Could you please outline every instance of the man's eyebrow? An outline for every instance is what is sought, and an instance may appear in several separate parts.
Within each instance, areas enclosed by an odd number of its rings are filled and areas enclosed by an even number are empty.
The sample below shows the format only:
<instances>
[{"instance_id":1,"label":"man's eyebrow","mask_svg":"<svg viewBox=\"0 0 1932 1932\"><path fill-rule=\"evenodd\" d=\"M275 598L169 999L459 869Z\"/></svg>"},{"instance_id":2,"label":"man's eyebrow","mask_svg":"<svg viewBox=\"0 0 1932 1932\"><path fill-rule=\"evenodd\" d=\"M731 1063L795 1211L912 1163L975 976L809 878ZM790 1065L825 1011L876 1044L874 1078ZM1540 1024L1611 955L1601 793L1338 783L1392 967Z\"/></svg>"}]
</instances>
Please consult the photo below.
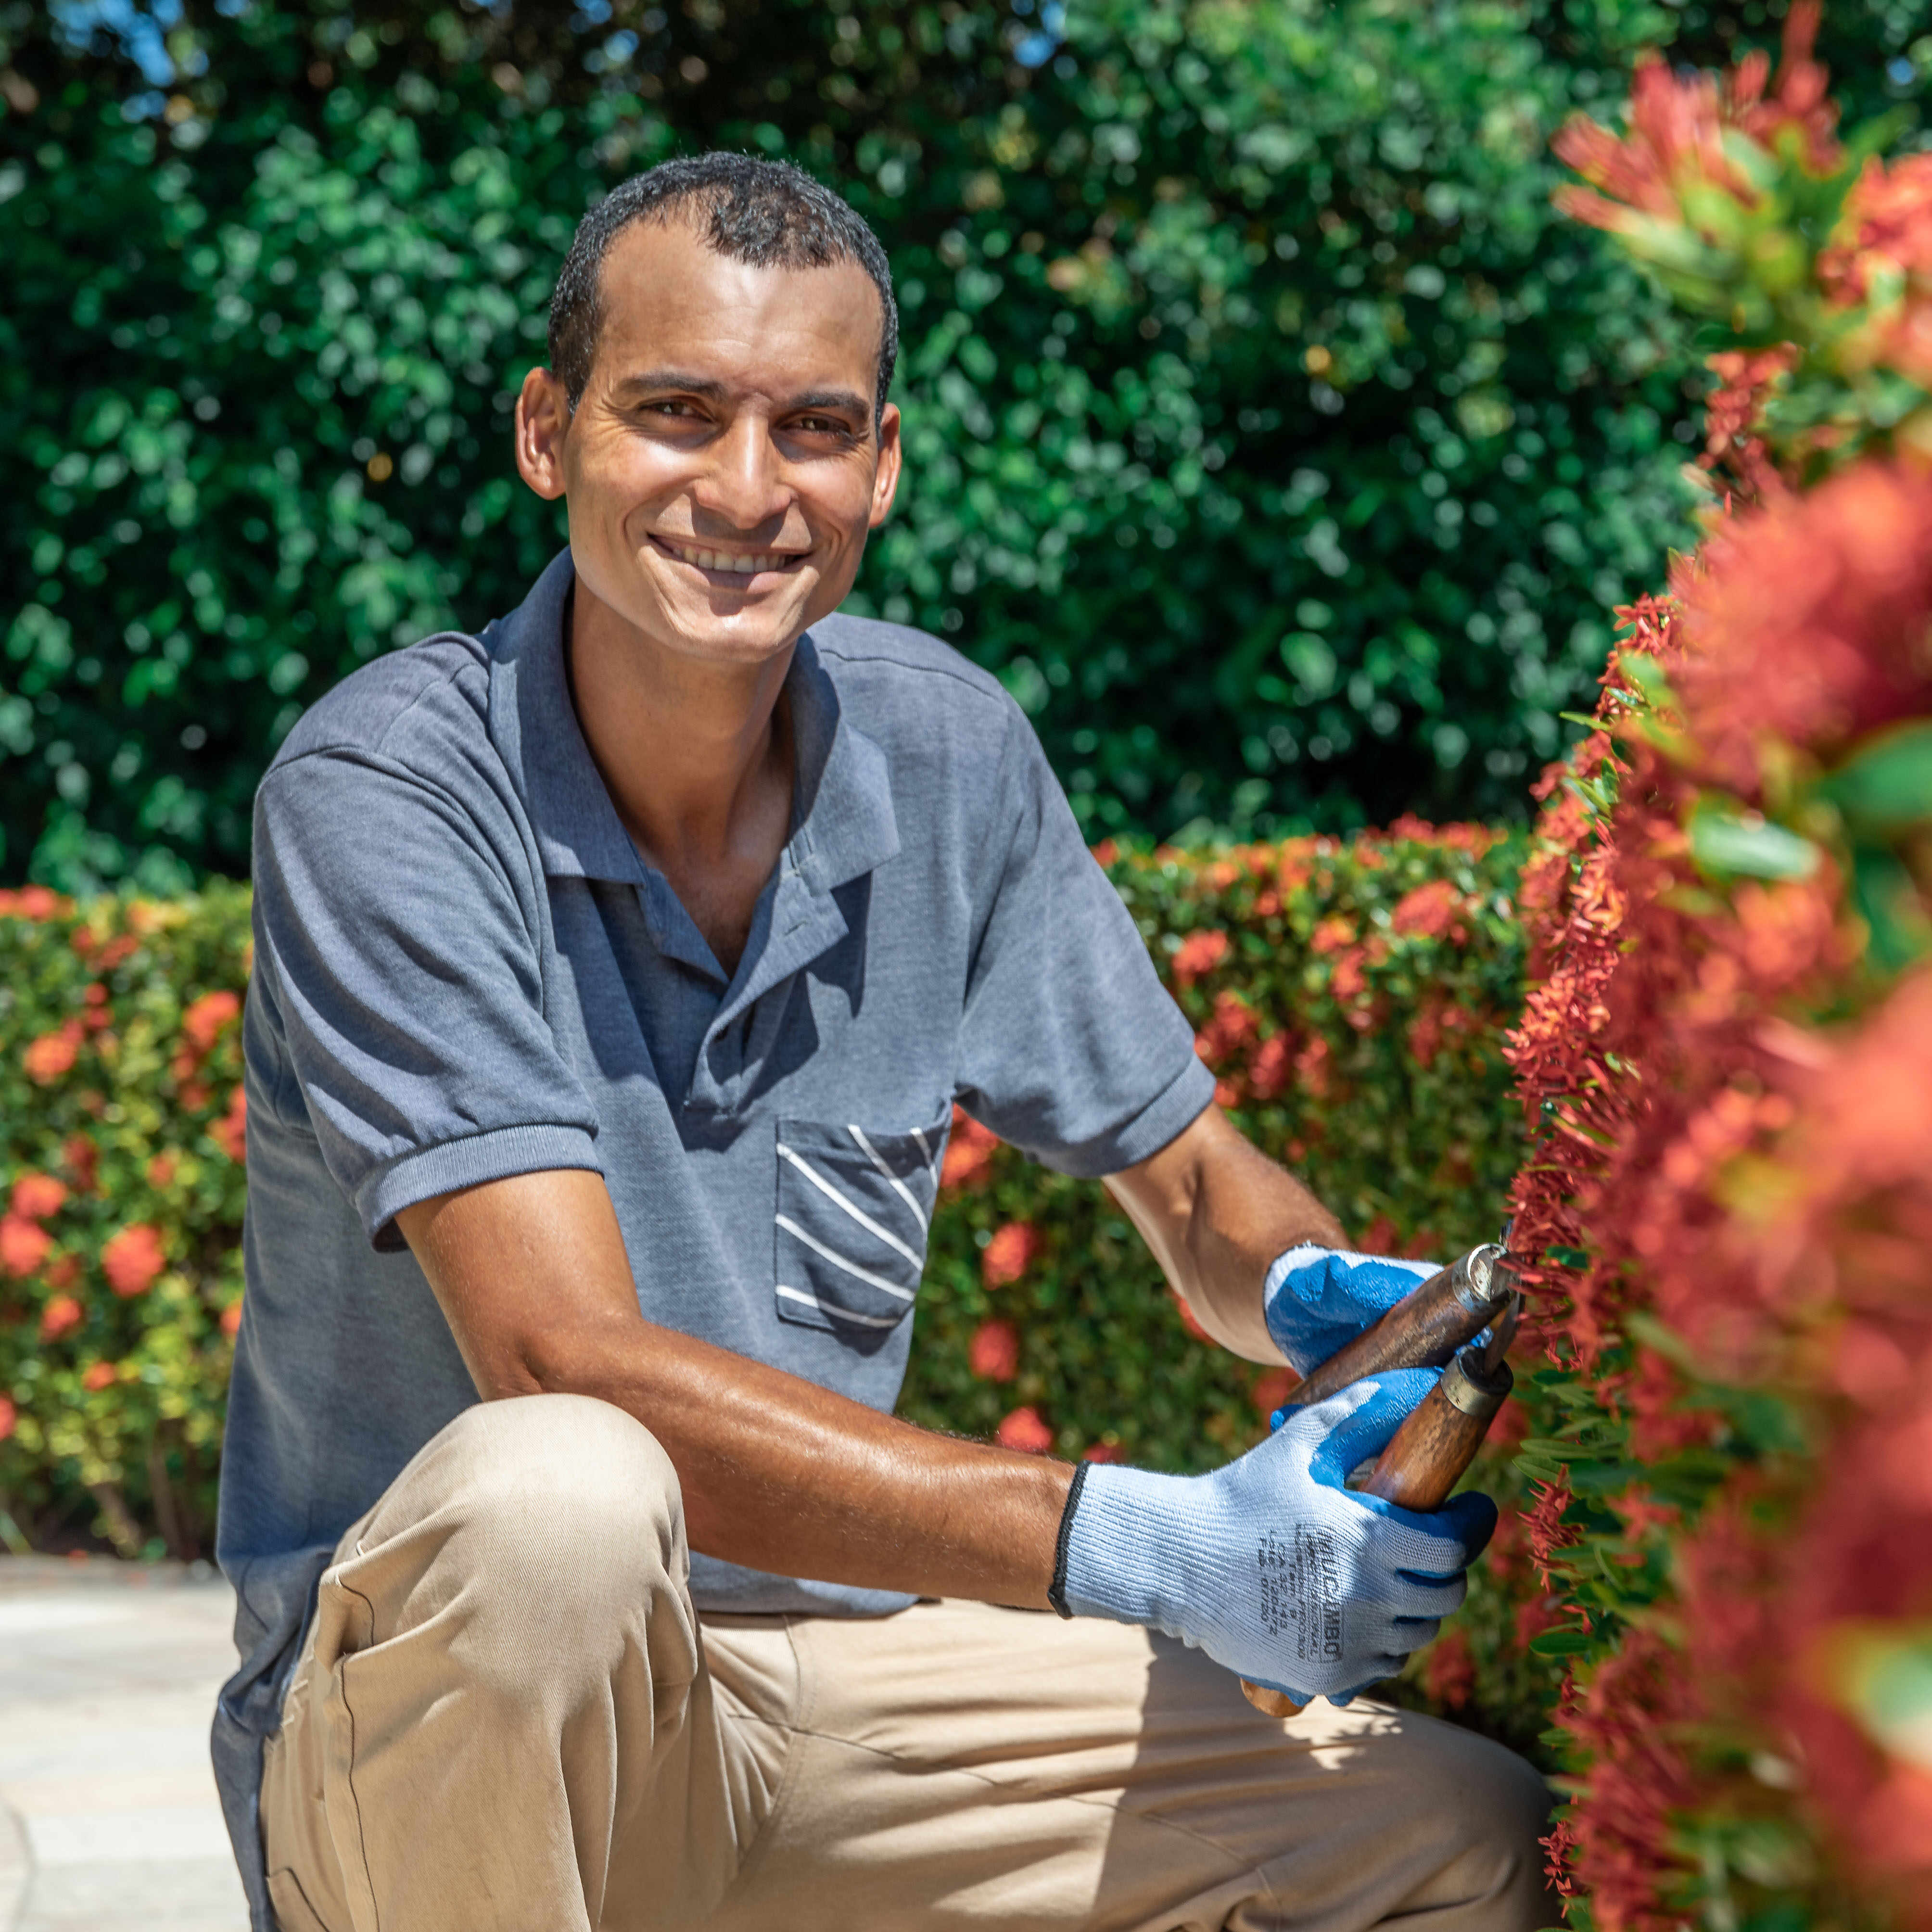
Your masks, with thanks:
<instances>
[{"instance_id":1,"label":"man's eyebrow","mask_svg":"<svg viewBox=\"0 0 1932 1932\"><path fill-rule=\"evenodd\" d=\"M854 415L869 415L874 406L872 399L851 391L832 390L812 392L790 400L786 405L788 412L816 411L835 411Z\"/></svg>"},{"instance_id":2,"label":"man's eyebrow","mask_svg":"<svg viewBox=\"0 0 1932 1932\"><path fill-rule=\"evenodd\" d=\"M674 369L658 369L639 372L622 377L614 386L618 392L670 392L696 395L712 400L726 394L725 386L713 380Z\"/></svg>"},{"instance_id":3,"label":"man's eyebrow","mask_svg":"<svg viewBox=\"0 0 1932 1932\"><path fill-rule=\"evenodd\" d=\"M613 387L618 397L626 397L655 393L688 394L709 400L721 400L729 394L726 384L686 371L666 368L641 371L620 378ZM834 411L855 416L869 416L874 406L872 399L854 391L834 389L812 392L784 400L782 406L785 413L811 411Z\"/></svg>"}]
</instances>

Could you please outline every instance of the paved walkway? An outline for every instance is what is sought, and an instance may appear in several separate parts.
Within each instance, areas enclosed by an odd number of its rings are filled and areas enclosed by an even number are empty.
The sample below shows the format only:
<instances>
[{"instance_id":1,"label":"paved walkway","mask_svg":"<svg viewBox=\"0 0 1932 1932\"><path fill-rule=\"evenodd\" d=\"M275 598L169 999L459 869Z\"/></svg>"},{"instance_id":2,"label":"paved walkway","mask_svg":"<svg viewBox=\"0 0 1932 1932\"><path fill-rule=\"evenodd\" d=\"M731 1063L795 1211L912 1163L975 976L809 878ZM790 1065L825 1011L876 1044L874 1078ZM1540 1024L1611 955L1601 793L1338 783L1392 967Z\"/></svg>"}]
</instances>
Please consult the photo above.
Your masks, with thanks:
<instances>
[{"instance_id":1,"label":"paved walkway","mask_svg":"<svg viewBox=\"0 0 1932 1932\"><path fill-rule=\"evenodd\" d=\"M246 1932L246 1915L208 1766L208 1734L216 1689L232 1668L231 1593L218 1576L162 1567L0 1557L0 1932Z\"/></svg>"}]
</instances>

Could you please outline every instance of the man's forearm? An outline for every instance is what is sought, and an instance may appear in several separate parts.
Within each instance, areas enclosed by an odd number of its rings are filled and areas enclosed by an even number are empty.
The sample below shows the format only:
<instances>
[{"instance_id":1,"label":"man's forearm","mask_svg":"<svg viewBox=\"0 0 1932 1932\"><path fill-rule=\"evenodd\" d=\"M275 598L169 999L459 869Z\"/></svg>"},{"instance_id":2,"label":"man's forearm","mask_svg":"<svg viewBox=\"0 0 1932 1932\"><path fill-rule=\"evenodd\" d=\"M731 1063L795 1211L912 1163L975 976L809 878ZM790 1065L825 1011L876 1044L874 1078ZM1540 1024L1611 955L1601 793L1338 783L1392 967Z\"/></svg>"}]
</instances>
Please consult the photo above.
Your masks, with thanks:
<instances>
[{"instance_id":1,"label":"man's forearm","mask_svg":"<svg viewBox=\"0 0 1932 1932\"><path fill-rule=\"evenodd\" d=\"M1346 1245L1340 1222L1303 1184L1253 1147L1216 1107L1210 1107L1176 1140L1151 1159L1108 1178L1108 1184L1202 1325L1224 1346L1251 1360L1280 1364L1284 1359L1262 1318L1262 1286L1268 1268L1285 1250L1308 1242L1333 1247Z\"/></svg>"},{"instance_id":2,"label":"man's forearm","mask_svg":"<svg viewBox=\"0 0 1932 1932\"><path fill-rule=\"evenodd\" d=\"M639 1339L547 1376L542 1387L595 1396L632 1414L652 1430L680 1474L691 1546L708 1555L760 1570L928 1596L954 1596L1030 1607L1046 1607L1058 1530L1072 1472L1066 1464L925 1431L792 1376L668 1330L641 1324Z\"/></svg>"},{"instance_id":3,"label":"man's forearm","mask_svg":"<svg viewBox=\"0 0 1932 1932\"><path fill-rule=\"evenodd\" d=\"M834 1582L1045 1608L1070 1470L1066 1465L925 1431L750 1358L644 1321L608 1192L597 1175L562 1170L490 1183L406 1208L398 1218L442 1307L476 1386L485 1399L545 1392L589 1394L626 1411L652 1432L678 1472L692 1547L753 1569Z\"/></svg>"}]
</instances>

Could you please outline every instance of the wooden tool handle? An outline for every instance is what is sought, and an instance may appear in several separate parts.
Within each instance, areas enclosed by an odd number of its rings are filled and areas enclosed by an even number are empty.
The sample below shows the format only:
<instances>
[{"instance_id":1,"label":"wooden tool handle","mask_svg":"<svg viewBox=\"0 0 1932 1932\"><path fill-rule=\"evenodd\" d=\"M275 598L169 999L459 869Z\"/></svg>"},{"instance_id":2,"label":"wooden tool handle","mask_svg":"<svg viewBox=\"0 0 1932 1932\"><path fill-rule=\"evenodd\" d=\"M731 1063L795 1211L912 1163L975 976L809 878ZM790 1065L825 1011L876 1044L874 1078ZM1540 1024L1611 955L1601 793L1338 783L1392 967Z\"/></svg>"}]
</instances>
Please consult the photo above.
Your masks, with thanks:
<instances>
[{"instance_id":1,"label":"wooden tool handle","mask_svg":"<svg viewBox=\"0 0 1932 1932\"><path fill-rule=\"evenodd\" d=\"M1506 1360L1486 1374L1474 1350L1468 1350L1453 1360L1436 1386L1401 1425L1360 1489L1406 1509L1426 1513L1439 1508L1468 1467L1514 1382Z\"/></svg>"},{"instance_id":2,"label":"wooden tool handle","mask_svg":"<svg viewBox=\"0 0 1932 1932\"><path fill-rule=\"evenodd\" d=\"M1288 1401L1303 1406L1326 1399L1366 1376L1400 1369L1442 1366L1501 1312L1516 1287L1516 1275L1505 1250L1488 1244L1472 1250L1428 1279L1312 1371L1288 1393Z\"/></svg>"},{"instance_id":3,"label":"wooden tool handle","mask_svg":"<svg viewBox=\"0 0 1932 1932\"><path fill-rule=\"evenodd\" d=\"M1437 1384L1402 1424L1360 1488L1406 1509L1426 1513L1440 1507L1468 1468L1513 1384L1513 1375L1506 1360L1485 1372L1478 1351L1469 1348L1451 1360ZM1242 1680L1241 1689L1251 1705L1267 1716L1279 1718L1295 1715L1304 1706L1294 1696Z\"/></svg>"}]
</instances>

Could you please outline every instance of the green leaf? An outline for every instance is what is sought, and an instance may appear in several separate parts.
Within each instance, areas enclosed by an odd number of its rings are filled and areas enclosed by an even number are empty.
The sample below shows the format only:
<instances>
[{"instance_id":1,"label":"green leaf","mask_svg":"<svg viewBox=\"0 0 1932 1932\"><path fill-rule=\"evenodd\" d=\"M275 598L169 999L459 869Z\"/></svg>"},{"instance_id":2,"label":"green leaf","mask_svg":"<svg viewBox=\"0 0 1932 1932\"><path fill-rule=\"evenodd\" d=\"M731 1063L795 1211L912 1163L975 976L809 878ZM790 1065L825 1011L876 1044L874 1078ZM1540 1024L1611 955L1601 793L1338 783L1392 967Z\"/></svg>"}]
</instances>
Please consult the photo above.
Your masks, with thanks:
<instances>
[{"instance_id":1,"label":"green leaf","mask_svg":"<svg viewBox=\"0 0 1932 1932\"><path fill-rule=\"evenodd\" d=\"M1856 753L1820 783L1817 794L1838 808L1854 836L1885 836L1932 818L1932 720L1920 719L1895 727L1865 740Z\"/></svg>"},{"instance_id":2,"label":"green leaf","mask_svg":"<svg viewBox=\"0 0 1932 1932\"><path fill-rule=\"evenodd\" d=\"M1565 1630L1554 1630L1542 1633L1531 1641L1528 1648L1534 1654L1550 1658L1569 1657L1585 1654L1596 1648L1598 1640L1592 1633Z\"/></svg>"},{"instance_id":3,"label":"green leaf","mask_svg":"<svg viewBox=\"0 0 1932 1932\"><path fill-rule=\"evenodd\" d=\"M1691 850L1699 868L1708 874L1772 879L1796 879L1809 877L1816 868L1822 856L1818 848L1809 840L1730 801L1706 793L1693 809L1689 828Z\"/></svg>"}]
</instances>

